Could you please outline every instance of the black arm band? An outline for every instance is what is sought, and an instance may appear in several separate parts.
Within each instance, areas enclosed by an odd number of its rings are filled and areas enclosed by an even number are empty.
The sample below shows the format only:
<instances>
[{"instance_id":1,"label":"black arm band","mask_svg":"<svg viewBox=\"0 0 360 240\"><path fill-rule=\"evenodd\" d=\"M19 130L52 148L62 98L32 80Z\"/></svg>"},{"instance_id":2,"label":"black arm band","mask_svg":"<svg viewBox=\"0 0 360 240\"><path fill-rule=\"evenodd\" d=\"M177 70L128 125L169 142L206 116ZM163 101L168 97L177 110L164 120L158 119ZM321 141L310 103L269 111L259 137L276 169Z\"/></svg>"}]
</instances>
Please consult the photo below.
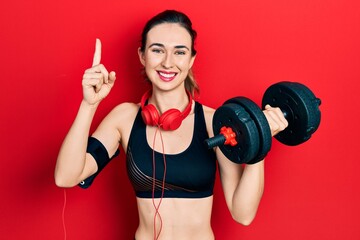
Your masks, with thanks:
<instances>
[{"instance_id":1,"label":"black arm band","mask_svg":"<svg viewBox=\"0 0 360 240\"><path fill-rule=\"evenodd\" d=\"M87 178L81 182L79 184L80 187L85 189L89 187L92 183L95 178L103 169L112 159L119 155L120 152L118 148L114 155L110 158L106 149L102 143L100 141L93 137L89 137L88 139L88 143L86 152L91 154L95 160L97 164L98 168L97 172Z\"/></svg>"}]
</instances>

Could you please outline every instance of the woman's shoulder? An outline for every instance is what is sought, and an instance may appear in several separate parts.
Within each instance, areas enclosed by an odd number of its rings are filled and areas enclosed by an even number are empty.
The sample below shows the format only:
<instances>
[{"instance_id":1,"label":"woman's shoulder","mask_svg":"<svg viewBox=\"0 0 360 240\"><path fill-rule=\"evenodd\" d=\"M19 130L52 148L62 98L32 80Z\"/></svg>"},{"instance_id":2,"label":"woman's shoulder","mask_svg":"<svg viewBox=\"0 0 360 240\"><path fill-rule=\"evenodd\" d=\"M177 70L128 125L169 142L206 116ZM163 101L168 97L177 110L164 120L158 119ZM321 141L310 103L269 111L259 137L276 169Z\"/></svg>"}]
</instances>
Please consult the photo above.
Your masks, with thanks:
<instances>
[{"instance_id":1,"label":"woman's shoulder","mask_svg":"<svg viewBox=\"0 0 360 240\"><path fill-rule=\"evenodd\" d=\"M119 104L116 106L115 106L111 112L137 112L139 109L140 105L136 103L128 102L126 102Z\"/></svg>"},{"instance_id":2,"label":"woman's shoulder","mask_svg":"<svg viewBox=\"0 0 360 240\"><path fill-rule=\"evenodd\" d=\"M206 105L202 104L201 103L205 117L211 117L211 119L215 111L215 109Z\"/></svg>"},{"instance_id":3,"label":"woman's shoulder","mask_svg":"<svg viewBox=\"0 0 360 240\"><path fill-rule=\"evenodd\" d=\"M210 113L214 113L215 111L215 109L206 105L202 104L204 112Z\"/></svg>"},{"instance_id":4,"label":"woman's shoulder","mask_svg":"<svg viewBox=\"0 0 360 240\"><path fill-rule=\"evenodd\" d=\"M206 125L207 130L210 137L213 136L212 126L212 122L213 116L215 112L215 109L211 107L207 106L203 104L202 105L204 114Z\"/></svg>"},{"instance_id":5,"label":"woman's shoulder","mask_svg":"<svg viewBox=\"0 0 360 240\"><path fill-rule=\"evenodd\" d=\"M138 112L140 105L135 103L128 102L124 102L114 107L108 115L107 118L109 118L116 122L117 123L127 123L130 121L132 122L135 118L135 117Z\"/></svg>"}]
</instances>

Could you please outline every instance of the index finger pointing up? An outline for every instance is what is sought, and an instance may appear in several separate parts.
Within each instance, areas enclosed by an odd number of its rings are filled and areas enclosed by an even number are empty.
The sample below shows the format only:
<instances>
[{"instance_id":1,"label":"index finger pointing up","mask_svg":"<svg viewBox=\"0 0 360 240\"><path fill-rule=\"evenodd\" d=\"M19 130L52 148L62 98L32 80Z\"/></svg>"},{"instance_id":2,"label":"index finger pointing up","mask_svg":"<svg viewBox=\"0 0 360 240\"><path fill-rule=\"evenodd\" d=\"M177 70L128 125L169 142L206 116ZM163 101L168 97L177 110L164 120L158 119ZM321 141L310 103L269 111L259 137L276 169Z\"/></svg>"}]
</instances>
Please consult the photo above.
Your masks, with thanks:
<instances>
[{"instance_id":1,"label":"index finger pointing up","mask_svg":"<svg viewBox=\"0 0 360 240\"><path fill-rule=\"evenodd\" d=\"M100 39L96 39L95 51L94 55L93 62L92 66L95 66L100 64L101 58L101 43Z\"/></svg>"}]
</instances>

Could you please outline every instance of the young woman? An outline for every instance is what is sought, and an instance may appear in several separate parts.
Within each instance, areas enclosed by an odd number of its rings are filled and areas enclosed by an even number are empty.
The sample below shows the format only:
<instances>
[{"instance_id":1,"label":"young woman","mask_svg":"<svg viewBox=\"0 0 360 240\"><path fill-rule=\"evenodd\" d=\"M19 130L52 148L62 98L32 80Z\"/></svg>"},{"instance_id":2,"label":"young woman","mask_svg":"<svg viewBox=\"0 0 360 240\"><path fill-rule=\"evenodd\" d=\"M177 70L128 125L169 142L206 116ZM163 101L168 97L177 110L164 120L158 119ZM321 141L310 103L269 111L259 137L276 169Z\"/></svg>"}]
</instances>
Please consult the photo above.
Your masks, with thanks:
<instances>
[{"instance_id":1,"label":"young woman","mask_svg":"<svg viewBox=\"0 0 360 240\"><path fill-rule=\"evenodd\" d=\"M55 183L61 187L71 187L77 185L88 187L96 175L100 172L110 159L118 154L120 144L126 153L127 170L136 194L139 217L139 225L135 235L136 240L157 239L190 239L203 240L215 239L210 223L216 167L216 160L218 163L222 185L228 207L233 217L238 222L248 226L254 218L263 192L264 182L264 161L243 167L228 160L218 148L208 150L204 144L204 140L213 136L212 127L212 118L215 110L194 101L192 97L198 88L191 71L196 55L194 44L196 33L189 18L181 12L167 10L150 19L142 32L142 41L138 51L140 61L144 67L147 79L151 84L151 89L143 95L140 103L123 103L114 108L104 119L93 134L89 138L89 130L94 115L99 104L109 93L115 82L115 72L110 72L100 63L101 53L101 41L96 39L96 47L92 67L86 70L83 76L83 98L76 118L64 141L60 150L55 171ZM288 125L279 109L267 106L264 112L269 122L273 136L281 131Z\"/></svg>"}]
</instances>

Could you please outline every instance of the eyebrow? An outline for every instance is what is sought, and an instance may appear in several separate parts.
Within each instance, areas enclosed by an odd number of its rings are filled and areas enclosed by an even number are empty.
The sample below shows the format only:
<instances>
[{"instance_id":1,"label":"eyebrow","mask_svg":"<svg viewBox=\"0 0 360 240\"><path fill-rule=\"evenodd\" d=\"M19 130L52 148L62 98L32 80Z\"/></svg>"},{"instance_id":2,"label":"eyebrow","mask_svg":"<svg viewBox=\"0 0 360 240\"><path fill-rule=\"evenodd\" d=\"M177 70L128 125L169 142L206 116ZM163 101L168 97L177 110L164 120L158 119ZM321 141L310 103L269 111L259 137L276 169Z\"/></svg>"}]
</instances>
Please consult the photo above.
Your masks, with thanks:
<instances>
[{"instance_id":1,"label":"eyebrow","mask_svg":"<svg viewBox=\"0 0 360 240\"><path fill-rule=\"evenodd\" d=\"M149 48L153 46L156 46L160 47L165 48L164 44L158 43L152 43L149 47ZM190 50L187 46L183 45L178 45L174 46L174 48L179 49L185 48L186 49L190 51Z\"/></svg>"}]
</instances>

